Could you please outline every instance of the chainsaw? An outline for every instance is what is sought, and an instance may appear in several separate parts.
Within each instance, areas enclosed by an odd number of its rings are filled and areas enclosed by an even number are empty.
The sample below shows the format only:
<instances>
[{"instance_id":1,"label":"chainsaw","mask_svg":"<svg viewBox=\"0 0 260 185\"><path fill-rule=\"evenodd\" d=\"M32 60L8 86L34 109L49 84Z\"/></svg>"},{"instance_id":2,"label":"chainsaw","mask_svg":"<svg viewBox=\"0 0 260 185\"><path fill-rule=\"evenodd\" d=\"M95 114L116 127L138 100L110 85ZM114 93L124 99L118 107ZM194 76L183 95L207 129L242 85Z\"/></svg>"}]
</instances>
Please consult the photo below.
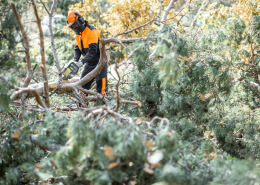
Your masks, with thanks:
<instances>
[{"instance_id":1,"label":"chainsaw","mask_svg":"<svg viewBox=\"0 0 260 185\"><path fill-rule=\"evenodd\" d=\"M79 67L75 64L74 60L73 62L71 62L67 65L62 72L63 76L63 80L67 80L70 79L78 73Z\"/></svg>"}]
</instances>

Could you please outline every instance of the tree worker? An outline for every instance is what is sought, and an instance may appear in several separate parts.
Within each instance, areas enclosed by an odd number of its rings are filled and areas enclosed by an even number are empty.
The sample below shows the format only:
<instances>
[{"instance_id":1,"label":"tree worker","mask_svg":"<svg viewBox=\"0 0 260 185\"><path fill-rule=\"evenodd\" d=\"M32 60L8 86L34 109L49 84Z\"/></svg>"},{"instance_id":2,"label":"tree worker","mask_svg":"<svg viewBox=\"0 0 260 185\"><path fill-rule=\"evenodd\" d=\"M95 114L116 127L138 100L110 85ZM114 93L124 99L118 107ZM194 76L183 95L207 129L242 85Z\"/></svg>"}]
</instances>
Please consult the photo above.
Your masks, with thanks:
<instances>
[{"instance_id":1,"label":"tree worker","mask_svg":"<svg viewBox=\"0 0 260 185\"><path fill-rule=\"evenodd\" d=\"M84 19L78 11L71 11L68 13L67 22L67 26L71 29L76 33L76 41L77 43L75 47L74 60L74 62L79 68L85 65L84 69L81 75L81 79L82 78L94 69L97 65L99 61L100 57L99 40L100 42L100 34L96 28L92 25L89 24L88 21L84 20ZM101 71L95 78L96 82L96 86L97 92L102 94L103 96L107 96L107 62L104 67ZM93 83L94 79L91 80L91 81L84 85L82 87L88 90L91 88L91 84Z\"/></svg>"}]
</instances>

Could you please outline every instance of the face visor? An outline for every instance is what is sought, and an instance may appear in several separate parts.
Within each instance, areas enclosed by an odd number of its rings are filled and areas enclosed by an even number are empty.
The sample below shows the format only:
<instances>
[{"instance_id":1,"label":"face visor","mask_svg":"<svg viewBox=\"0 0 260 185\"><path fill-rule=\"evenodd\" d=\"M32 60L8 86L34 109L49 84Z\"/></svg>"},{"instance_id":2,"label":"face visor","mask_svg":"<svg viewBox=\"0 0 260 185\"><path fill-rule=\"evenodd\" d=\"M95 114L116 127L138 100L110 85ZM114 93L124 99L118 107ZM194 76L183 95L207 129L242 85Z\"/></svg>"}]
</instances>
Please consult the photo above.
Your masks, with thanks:
<instances>
[{"instance_id":1,"label":"face visor","mask_svg":"<svg viewBox=\"0 0 260 185\"><path fill-rule=\"evenodd\" d=\"M71 29L78 35L84 30L84 26L78 21L80 20L75 20L73 23L69 24L66 25Z\"/></svg>"}]
</instances>

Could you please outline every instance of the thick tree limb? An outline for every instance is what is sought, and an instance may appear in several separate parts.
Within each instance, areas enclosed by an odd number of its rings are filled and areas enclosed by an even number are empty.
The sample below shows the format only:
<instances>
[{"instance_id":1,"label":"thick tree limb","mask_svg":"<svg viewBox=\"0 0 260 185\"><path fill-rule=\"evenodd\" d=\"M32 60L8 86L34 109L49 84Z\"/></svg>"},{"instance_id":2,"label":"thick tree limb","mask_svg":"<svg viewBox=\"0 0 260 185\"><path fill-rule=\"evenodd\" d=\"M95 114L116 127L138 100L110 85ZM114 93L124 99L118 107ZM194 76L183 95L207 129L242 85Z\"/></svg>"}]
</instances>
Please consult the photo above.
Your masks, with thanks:
<instances>
[{"instance_id":1,"label":"thick tree limb","mask_svg":"<svg viewBox=\"0 0 260 185\"><path fill-rule=\"evenodd\" d=\"M26 93L31 94L31 96L35 97L38 104L42 107L46 109L47 107L42 101L40 97L39 93L36 89L32 88L23 88L17 91L16 92L15 96L18 97L23 94ZM11 97L12 99L12 96Z\"/></svg>"},{"instance_id":2,"label":"thick tree limb","mask_svg":"<svg viewBox=\"0 0 260 185\"><path fill-rule=\"evenodd\" d=\"M49 97L49 91L48 80L46 68L45 63L45 55L44 42L43 33L41 25L41 21L38 14L37 8L35 4L34 0L31 0L33 7L34 12L36 19L40 34L40 48L41 60L42 64L41 69L43 74L44 84L44 94L45 102L48 108L50 106Z\"/></svg>"},{"instance_id":3,"label":"thick tree limb","mask_svg":"<svg viewBox=\"0 0 260 185\"><path fill-rule=\"evenodd\" d=\"M19 15L15 6L13 2L11 4L13 10L18 23L20 29L25 43L25 50L27 66L27 74L26 78L22 87L28 87L28 85L29 85L33 75L33 71L31 66L30 53L29 46L30 48L29 44L29 40L22 24L21 21L20 15Z\"/></svg>"}]
</instances>

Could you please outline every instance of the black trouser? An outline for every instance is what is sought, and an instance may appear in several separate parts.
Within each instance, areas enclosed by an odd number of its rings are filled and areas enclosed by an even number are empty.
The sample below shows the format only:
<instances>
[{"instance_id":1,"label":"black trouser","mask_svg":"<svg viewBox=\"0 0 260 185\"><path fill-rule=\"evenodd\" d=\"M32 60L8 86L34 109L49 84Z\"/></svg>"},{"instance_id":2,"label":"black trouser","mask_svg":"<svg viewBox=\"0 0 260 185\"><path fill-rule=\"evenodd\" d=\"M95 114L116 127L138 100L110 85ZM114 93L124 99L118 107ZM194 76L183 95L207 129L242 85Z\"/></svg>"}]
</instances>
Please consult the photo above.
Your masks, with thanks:
<instances>
[{"instance_id":1,"label":"black trouser","mask_svg":"<svg viewBox=\"0 0 260 185\"><path fill-rule=\"evenodd\" d=\"M96 86L97 92L103 94L101 95L107 96L107 89L108 91L107 84L107 63L105 63L105 65L103 69L101 71L95 78L96 82ZM92 65L86 64L83 71L81 75L81 79L82 78L90 72L96 67L96 65ZM90 81L86 84L82 86L83 88L88 90L90 89L92 84L94 80L93 78L91 81Z\"/></svg>"}]
</instances>

